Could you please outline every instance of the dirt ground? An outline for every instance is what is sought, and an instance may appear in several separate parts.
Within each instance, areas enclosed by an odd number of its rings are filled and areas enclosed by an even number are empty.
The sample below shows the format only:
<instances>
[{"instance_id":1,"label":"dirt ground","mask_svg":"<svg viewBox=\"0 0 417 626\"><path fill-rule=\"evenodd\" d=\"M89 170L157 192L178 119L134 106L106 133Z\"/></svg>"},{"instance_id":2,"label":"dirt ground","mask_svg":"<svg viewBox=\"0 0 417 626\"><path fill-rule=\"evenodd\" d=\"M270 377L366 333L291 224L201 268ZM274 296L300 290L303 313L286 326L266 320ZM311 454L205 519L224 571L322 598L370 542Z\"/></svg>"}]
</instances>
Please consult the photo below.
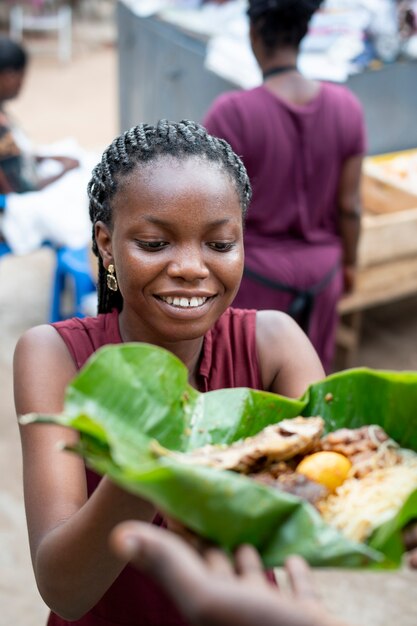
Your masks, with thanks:
<instances>
[{"instance_id":1,"label":"dirt ground","mask_svg":"<svg viewBox=\"0 0 417 626\"><path fill-rule=\"evenodd\" d=\"M0 556L0 626L43 626L47 611L37 592L32 572L27 541L21 483L20 449L12 396L12 355L17 339L25 329L47 321L51 288L53 257L49 250L44 249L21 258L6 257L0 261ZM101 150L118 132L117 109L117 52L114 44L114 24L107 20L99 24L80 23L74 31L74 57L68 65L60 65L53 51L53 42L47 42L49 47L39 51L40 41L32 41L34 51L27 82L20 99L9 107L35 142L47 143L73 135L85 148ZM417 573L403 572L378 574L326 571L317 572L316 577L326 603L340 616L364 626L387 626L396 623L406 626L415 626L414 593ZM399 304L376 309L365 316L361 344L356 364L388 369L417 369L417 298L411 298Z\"/></svg>"}]
</instances>

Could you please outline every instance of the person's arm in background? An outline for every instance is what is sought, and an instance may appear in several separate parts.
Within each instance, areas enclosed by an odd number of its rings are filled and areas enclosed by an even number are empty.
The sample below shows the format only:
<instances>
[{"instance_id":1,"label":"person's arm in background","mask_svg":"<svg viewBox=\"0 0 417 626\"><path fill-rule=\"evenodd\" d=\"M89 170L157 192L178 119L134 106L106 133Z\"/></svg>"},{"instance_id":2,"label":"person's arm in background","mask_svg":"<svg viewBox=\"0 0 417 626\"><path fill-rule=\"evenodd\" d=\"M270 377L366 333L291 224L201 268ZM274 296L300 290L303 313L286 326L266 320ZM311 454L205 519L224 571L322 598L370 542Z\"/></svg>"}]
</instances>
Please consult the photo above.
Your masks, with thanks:
<instances>
[{"instance_id":1,"label":"person's arm in background","mask_svg":"<svg viewBox=\"0 0 417 626\"><path fill-rule=\"evenodd\" d=\"M77 159L61 155L55 156L34 155L34 158L38 164L44 161L51 160L56 161L59 165L59 170L52 173L40 179L34 187L32 182L28 183L23 176L21 166L14 173L15 182L11 184L10 180L2 169L0 163L0 193L8 193L24 191L39 191L58 180L68 172L78 167L80 164ZM11 128L10 123L6 115L0 111L0 151L3 161L12 158L18 159L21 158L21 150L14 137Z\"/></svg>"},{"instance_id":2,"label":"person's arm in background","mask_svg":"<svg viewBox=\"0 0 417 626\"><path fill-rule=\"evenodd\" d=\"M4 173L0 166L0 194L7 194L12 192L13 190L7 178Z\"/></svg>"},{"instance_id":3,"label":"person's arm in background","mask_svg":"<svg viewBox=\"0 0 417 626\"><path fill-rule=\"evenodd\" d=\"M361 218L360 188L362 164L362 155L357 155L346 160L343 166L339 183L338 198L338 215L339 231L342 239L343 253L342 263L343 265L344 287L345 292L353 291L356 276L357 254L357 248L360 236Z\"/></svg>"},{"instance_id":4,"label":"person's arm in background","mask_svg":"<svg viewBox=\"0 0 417 626\"><path fill-rule=\"evenodd\" d=\"M57 162L61 165L62 169L57 173L52 175L41 179L38 184L37 187L38 190L42 190L49 185L58 180L68 172L79 167L80 163L77 159L69 157L61 156L37 156L36 159L38 163L49 159Z\"/></svg>"},{"instance_id":5,"label":"person's arm in background","mask_svg":"<svg viewBox=\"0 0 417 626\"><path fill-rule=\"evenodd\" d=\"M348 292L354 289L357 270L357 249L360 235L361 221L361 179L363 158L367 151L367 134L364 113L362 105L358 98L349 90L345 90L338 104L341 155L342 163L338 188L337 203L339 232L342 240L343 254L342 258L344 282L344 291Z\"/></svg>"},{"instance_id":6,"label":"person's arm in background","mask_svg":"<svg viewBox=\"0 0 417 626\"><path fill-rule=\"evenodd\" d=\"M286 571L292 592L283 594L277 586L273 585L267 580L259 554L252 546L246 545L239 547L235 554L234 563L219 549L210 547L201 555L181 538L166 530L130 520L120 525L112 532L110 540L114 551L118 556L154 578L170 596L184 616L194 626L295 626L348 626L329 614L315 593L310 569L304 560L299 557L291 557L286 564Z\"/></svg>"},{"instance_id":7,"label":"person's arm in background","mask_svg":"<svg viewBox=\"0 0 417 626\"><path fill-rule=\"evenodd\" d=\"M9 157L9 155L14 155L19 152L11 135L7 117L0 109L0 153L3 161ZM7 194L13 192L13 188L2 167L1 162L0 163L0 194Z\"/></svg>"}]
</instances>

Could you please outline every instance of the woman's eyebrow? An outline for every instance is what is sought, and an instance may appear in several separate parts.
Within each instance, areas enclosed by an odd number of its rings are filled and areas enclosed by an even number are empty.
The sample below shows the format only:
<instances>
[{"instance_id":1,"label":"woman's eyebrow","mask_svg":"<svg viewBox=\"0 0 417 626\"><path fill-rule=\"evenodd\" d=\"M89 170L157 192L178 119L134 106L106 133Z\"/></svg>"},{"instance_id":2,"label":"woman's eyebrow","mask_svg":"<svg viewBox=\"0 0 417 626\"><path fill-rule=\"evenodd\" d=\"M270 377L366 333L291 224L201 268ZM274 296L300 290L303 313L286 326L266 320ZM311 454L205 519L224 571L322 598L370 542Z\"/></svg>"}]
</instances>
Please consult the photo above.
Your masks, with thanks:
<instances>
[{"instance_id":1,"label":"woman's eyebrow","mask_svg":"<svg viewBox=\"0 0 417 626\"><path fill-rule=\"evenodd\" d=\"M164 227L171 227L174 222L167 220L162 219L153 215L144 215L143 218L146 221L159 226ZM207 228L212 228L228 224L231 220L228 218L223 218L215 220L206 223Z\"/></svg>"}]
</instances>

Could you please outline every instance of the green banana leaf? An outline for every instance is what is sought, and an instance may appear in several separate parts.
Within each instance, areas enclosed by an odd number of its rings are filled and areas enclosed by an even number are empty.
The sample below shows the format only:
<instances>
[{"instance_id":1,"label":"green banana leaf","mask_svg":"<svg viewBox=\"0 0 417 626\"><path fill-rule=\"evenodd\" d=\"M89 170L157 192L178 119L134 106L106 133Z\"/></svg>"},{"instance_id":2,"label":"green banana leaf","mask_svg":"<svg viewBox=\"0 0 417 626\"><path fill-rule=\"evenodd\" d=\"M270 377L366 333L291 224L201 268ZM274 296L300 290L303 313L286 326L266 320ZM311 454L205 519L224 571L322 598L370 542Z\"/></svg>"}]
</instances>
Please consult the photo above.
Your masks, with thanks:
<instances>
[{"instance_id":1,"label":"green banana leaf","mask_svg":"<svg viewBox=\"0 0 417 626\"><path fill-rule=\"evenodd\" d=\"M282 565L288 555L294 553L302 555L314 566L373 567L385 568L396 567L400 564L404 548L401 539L401 529L417 515L417 488L395 517L376 530L367 544L350 541L324 522L314 507L299 498L260 484L245 476L233 472L186 464L169 454L169 450L185 452L209 443L229 443L255 434L269 424L300 415L322 415L328 432L343 426L355 428L365 424L378 424L402 446L417 450L417 374L354 369L329 376L322 382L311 385L301 399L292 400L275 394L245 388L225 389L202 394L187 384L188 373L184 364L168 351L146 344L134 343L105 347L96 352L67 388L64 411L61 415L49 416L31 414L23 419L25 423L36 421L53 422L76 428L82 436L75 450L95 472L108 475L122 487L151 501L166 515L176 518L198 533L230 551L243 542L248 542L258 547L266 567ZM155 455L155 446L167 452Z\"/></svg>"}]
</instances>

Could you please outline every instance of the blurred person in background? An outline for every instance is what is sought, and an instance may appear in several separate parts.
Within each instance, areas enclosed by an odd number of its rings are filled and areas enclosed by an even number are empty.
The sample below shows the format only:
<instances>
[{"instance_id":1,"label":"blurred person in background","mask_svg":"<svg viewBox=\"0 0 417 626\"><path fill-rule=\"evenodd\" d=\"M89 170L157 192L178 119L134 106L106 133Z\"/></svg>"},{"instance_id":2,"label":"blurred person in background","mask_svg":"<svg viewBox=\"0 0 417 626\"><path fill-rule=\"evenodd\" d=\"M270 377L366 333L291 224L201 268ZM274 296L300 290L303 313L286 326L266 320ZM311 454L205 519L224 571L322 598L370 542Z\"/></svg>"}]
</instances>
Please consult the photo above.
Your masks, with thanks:
<instances>
[{"instance_id":1,"label":"blurred person in background","mask_svg":"<svg viewBox=\"0 0 417 626\"><path fill-rule=\"evenodd\" d=\"M252 49L263 75L263 84L255 89L228 92L216 98L203 122L210 133L229 142L245 163L253 189L253 198L246 222L245 239L245 274L233 306L241 308L274 309L290 312L308 334L328 373L332 368L337 324L337 303L342 294L353 289L356 269L356 252L360 229L360 181L362 160L366 142L362 108L354 95L343 86L314 81L303 76L298 69L297 62L300 43L307 32L310 19L321 4L321 0L249 0L250 38Z\"/></svg>"},{"instance_id":2,"label":"blurred person in background","mask_svg":"<svg viewBox=\"0 0 417 626\"><path fill-rule=\"evenodd\" d=\"M0 241L5 242L12 253L24 254L34 251L46 241L58 246L81 247L87 244L90 238L90 228L86 187L98 155L89 155L71 139L59 142L59 147L63 149L62 154L55 156L35 148L19 126L4 109L7 102L18 97L24 81L28 60L27 54L22 46L5 36L0 36L0 193L4 212L0 226Z\"/></svg>"},{"instance_id":3,"label":"blurred person in background","mask_svg":"<svg viewBox=\"0 0 417 626\"><path fill-rule=\"evenodd\" d=\"M79 163L77 159L60 156L47 157L34 154L29 140L6 112L5 105L7 101L18 97L24 81L28 59L26 51L17 43L4 36L0 38L0 170L1 174L0 183L0 193L5 194L13 192L20 193L42 189L56 180L72 169L78 167ZM57 161L60 167L57 173L43 178L39 173L38 165L48 158Z\"/></svg>"}]
</instances>

